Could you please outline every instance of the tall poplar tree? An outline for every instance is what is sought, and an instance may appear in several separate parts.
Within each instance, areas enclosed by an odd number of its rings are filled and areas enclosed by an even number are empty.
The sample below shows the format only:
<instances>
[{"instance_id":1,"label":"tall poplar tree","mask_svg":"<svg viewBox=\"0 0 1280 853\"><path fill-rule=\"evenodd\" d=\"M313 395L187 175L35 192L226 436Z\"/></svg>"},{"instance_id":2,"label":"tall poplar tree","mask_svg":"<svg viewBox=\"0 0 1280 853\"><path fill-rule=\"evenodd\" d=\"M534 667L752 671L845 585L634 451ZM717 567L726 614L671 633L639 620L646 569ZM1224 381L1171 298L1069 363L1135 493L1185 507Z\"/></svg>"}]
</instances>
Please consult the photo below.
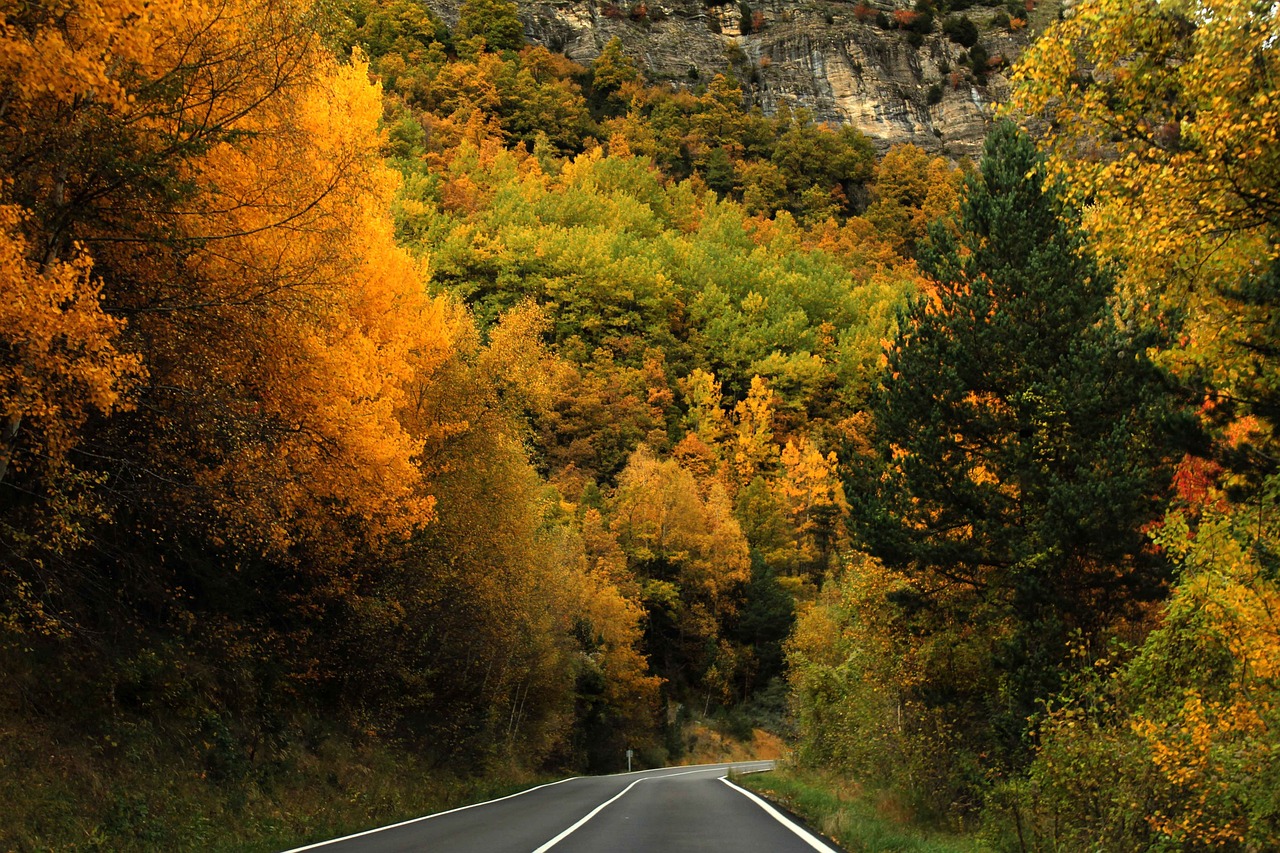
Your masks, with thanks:
<instances>
[{"instance_id":1,"label":"tall poplar tree","mask_svg":"<svg viewBox=\"0 0 1280 853\"><path fill-rule=\"evenodd\" d=\"M1095 638L1135 603L1161 594L1167 569L1142 532L1159 517L1170 476L1171 435L1178 422L1171 389L1144 354L1153 341L1111 301L1114 279L1083 247L1083 235L1059 194L1044 185L1044 167L1030 140L1005 123L989 137L979 173L968 179L957 231L934 228L920 265L936 289L913 303L901 318L881 388L871 402L878 458L851 491L855 530L872 553L913 577L917 592L896 604L919 618L922 632L977 636L987 658L975 668L992 681L981 684L940 676L921 688L927 702L945 707L979 752L1018 760L1024 753L1027 718L1058 686L1072 635Z\"/></svg>"}]
</instances>

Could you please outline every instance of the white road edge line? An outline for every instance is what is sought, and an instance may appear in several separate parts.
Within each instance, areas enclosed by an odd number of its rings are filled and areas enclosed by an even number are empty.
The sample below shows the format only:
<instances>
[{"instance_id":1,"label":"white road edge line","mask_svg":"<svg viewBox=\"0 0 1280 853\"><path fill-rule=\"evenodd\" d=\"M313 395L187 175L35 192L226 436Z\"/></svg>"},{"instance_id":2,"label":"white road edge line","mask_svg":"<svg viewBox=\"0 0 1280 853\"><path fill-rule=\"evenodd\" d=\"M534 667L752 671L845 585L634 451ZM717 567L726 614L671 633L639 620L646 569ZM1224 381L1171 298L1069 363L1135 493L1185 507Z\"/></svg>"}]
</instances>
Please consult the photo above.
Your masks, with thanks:
<instances>
[{"instance_id":1,"label":"white road edge line","mask_svg":"<svg viewBox=\"0 0 1280 853\"><path fill-rule=\"evenodd\" d=\"M317 842L311 844L282 851L282 853L300 853L344 841L399 827L416 823L486 805L499 802L549 787L582 778L574 776L526 789L500 798L474 803L448 810L430 814L388 825L382 826L340 837ZM698 769L687 772L698 772L723 766L718 764L698 765ZM652 769L634 772L650 774L670 768L652 768ZM587 820L585 818L570 830L575 829ZM681 773L672 775L685 775ZM617 775L629 775L627 774L613 774ZM539 850L548 849L544 847Z\"/></svg>"},{"instance_id":2,"label":"white road edge line","mask_svg":"<svg viewBox=\"0 0 1280 853\"><path fill-rule=\"evenodd\" d=\"M721 777L721 780L753 801L767 813L781 823L804 841L815 850L825 853L839 853L835 849L826 844L782 814L769 803L752 792L733 783L726 777Z\"/></svg>"},{"instance_id":3,"label":"white road edge line","mask_svg":"<svg viewBox=\"0 0 1280 853\"><path fill-rule=\"evenodd\" d=\"M301 853L305 851L395 828L408 825L502 801L567 782L580 777L569 777L560 780L526 789L503 797L467 805L448 810L414 818L388 825L374 828L349 835L318 842L284 851L281 853Z\"/></svg>"},{"instance_id":4,"label":"white road edge line","mask_svg":"<svg viewBox=\"0 0 1280 853\"><path fill-rule=\"evenodd\" d=\"M744 770L739 770L735 771L736 775L742 776L743 775L748 775L766 772L771 772L777 768L772 766L770 767L759 768ZM728 777L720 777L724 779Z\"/></svg>"},{"instance_id":5,"label":"white road edge line","mask_svg":"<svg viewBox=\"0 0 1280 853\"><path fill-rule=\"evenodd\" d=\"M589 821L593 817L614 802L622 797L634 787L646 779L637 779L612 798L601 804L579 820L549 841L536 849L533 853L544 853L553 847Z\"/></svg>"},{"instance_id":6,"label":"white road edge line","mask_svg":"<svg viewBox=\"0 0 1280 853\"><path fill-rule=\"evenodd\" d=\"M708 773L723 770L727 772L735 772L741 775L763 772L769 772L773 767L744 770L734 770L743 763L730 762L722 765L700 765L693 769L684 770L683 772L669 773L647 777L654 780L660 780L698 773ZM726 778L724 775L716 778ZM746 762L750 763L761 763L759 762Z\"/></svg>"},{"instance_id":7,"label":"white road edge line","mask_svg":"<svg viewBox=\"0 0 1280 853\"><path fill-rule=\"evenodd\" d=\"M729 769L721 765L711 765L674 773L669 773L659 776L654 776L649 778L660 780L698 773L709 773Z\"/></svg>"},{"instance_id":8,"label":"white road edge line","mask_svg":"<svg viewBox=\"0 0 1280 853\"><path fill-rule=\"evenodd\" d=\"M603 777L582 777L586 778L609 778L633 775L650 774L651 776L666 771L684 768L697 769L705 769L723 767L727 765L737 766L747 764L758 764L774 762L771 758L762 760L754 760L743 762L726 762L697 765L674 765L669 767L655 768L610 774ZM742 772L758 772L756 771L738 771ZM657 775L653 778L662 778Z\"/></svg>"}]
</instances>

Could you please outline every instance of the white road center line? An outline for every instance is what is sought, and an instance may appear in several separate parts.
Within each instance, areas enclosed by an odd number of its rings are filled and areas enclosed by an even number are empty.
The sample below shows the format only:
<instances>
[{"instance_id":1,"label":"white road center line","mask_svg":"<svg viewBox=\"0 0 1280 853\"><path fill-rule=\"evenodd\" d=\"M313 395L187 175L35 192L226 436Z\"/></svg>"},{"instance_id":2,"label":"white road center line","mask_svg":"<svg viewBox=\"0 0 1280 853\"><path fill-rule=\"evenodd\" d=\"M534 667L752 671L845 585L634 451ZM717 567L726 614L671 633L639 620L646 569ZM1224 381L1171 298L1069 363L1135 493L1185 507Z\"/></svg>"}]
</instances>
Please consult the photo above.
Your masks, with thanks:
<instances>
[{"instance_id":1,"label":"white road center line","mask_svg":"<svg viewBox=\"0 0 1280 853\"><path fill-rule=\"evenodd\" d=\"M583 777L570 777L553 782L544 784L495 799L466 805L445 811L430 814L340 837L317 842L283 851L283 853L300 853L371 834L412 824L499 802L549 787L578 779ZM538 849L535 853L542 853L571 833L612 802L620 797L635 784L645 778L666 778L702 772L725 769L723 765L701 765L694 769L658 776L655 770L637 771L648 775L638 780L615 797L598 807L567 830Z\"/></svg>"},{"instance_id":2,"label":"white road center line","mask_svg":"<svg viewBox=\"0 0 1280 853\"><path fill-rule=\"evenodd\" d=\"M771 816L781 823L815 850L825 853L838 853L834 849L795 823L776 809L769 803L752 792L733 783L726 777L721 777L721 780L752 800Z\"/></svg>"},{"instance_id":3,"label":"white road center line","mask_svg":"<svg viewBox=\"0 0 1280 853\"><path fill-rule=\"evenodd\" d=\"M615 796L598 806L582 818L532 853L545 853L586 823L608 806L623 796L639 783L648 780L660 780L698 773L707 773L731 769L732 765L728 766L712 765L703 765L696 768L674 773L664 773L660 775L651 775L633 782ZM774 816L786 823L793 831L799 833L813 845L812 840L799 829L773 810L769 809ZM826 846L816 848L834 853ZM727 781L726 777L720 776L721 781ZM745 791L750 796L755 796Z\"/></svg>"},{"instance_id":4,"label":"white road center line","mask_svg":"<svg viewBox=\"0 0 1280 853\"><path fill-rule=\"evenodd\" d=\"M563 840L608 806L625 795L632 788L646 779L637 779L615 796L598 806L582 818L549 841L536 849L533 853L544 853Z\"/></svg>"}]
</instances>

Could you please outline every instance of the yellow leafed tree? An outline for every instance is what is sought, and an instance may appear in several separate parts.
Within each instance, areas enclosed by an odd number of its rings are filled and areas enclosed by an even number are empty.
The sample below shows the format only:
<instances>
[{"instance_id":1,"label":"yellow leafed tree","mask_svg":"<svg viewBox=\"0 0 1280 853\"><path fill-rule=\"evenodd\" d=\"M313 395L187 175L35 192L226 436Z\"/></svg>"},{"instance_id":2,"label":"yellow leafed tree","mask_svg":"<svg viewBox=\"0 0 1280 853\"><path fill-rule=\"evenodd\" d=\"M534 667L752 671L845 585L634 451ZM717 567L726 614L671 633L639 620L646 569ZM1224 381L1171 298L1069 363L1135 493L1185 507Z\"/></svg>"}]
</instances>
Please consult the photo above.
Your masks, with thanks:
<instances>
[{"instance_id":1,"label":"yellow leafed tree","mask_svg":"<svg viewBox=\"0 0 1280 853\"><path fill-rule=\"evenodd\" d=\"M1029 116L1046 120L1050 166L1085 211L1085 222L1101 254L1124 264L1124 283L1135 308L1170 307L1190 314L1187 344L1174 355L1184 370L1205 369L1216 386L1231 391L1246 369L1235 329L1264 320L1266 315L1239 298L1239 282L1256 275L1280 253L1280 100L1280 17L1274 4L1252 0L1084 0L1025 54L1018 66L1014 106Z\"/></svg>"},{"instance_id":2,"label":"yellow leafed tree","mask_svg":"<svg viewBox=\"0 0 1280 853\"><path fill-rule=\"evenodd\" d=\"M0 206L0 320L5 354L0 366L0 482L5 478L20 431L25 429L30 439L18 464L56 464L61 461L90 413L110 414L138 374L138 358L118 350L116 338L123 322L106 314L99 303L99 286L92 280L90 260L82 254L70 261L51 260L47 265L36 262L21 228L23 212L14 204Z\"/></svg>"},{"instance_id":3,"label":"yellow leafed tree","mask_svg":"<svg viewBox=\"0 0 1280 853\"><path fill-rule=\"evenodd\" d=\"M1274 3L1245 0L1083 0L1023 57L1013 103L1031 118L1044 119L1042 140L1057 178L1078 201L1087 202L1085 223L1099 252L1122 265L1120 312L1134 325L1169 308L1186 318L1181 340L1161 357L1184 379L1206 389L1205 421L1221 425L1221 451L1233 468L1208 467L1204 481L1156 531L1156 542L1181 566L1177 584L1160 623L1129 662L1105 679L1085 673L1042 724L1040 756L1033 771L1044 799L1042 830L1058 845L1095 844L1117 849L1268 849L1280 842L1275 812L1277 725L1277 590L1270 556L1276 542L1274 440L1280 197L1280 13Z\"/></svg>"},{"instance_id":4,"label":"yellow leafed tree","mask_svg":"<svg viewBox=\"0 0 1280 853\"><path fill-rule=\"evenodd\" d=\"M712 663L704 658L707 648L717 641L725 623L738 611L738 590L750 577L748 546L723 485L712 483L704 499L693 476L675 460L659 460L644 444L633 453L619 479L611 525L641 584L650 615L650 651L657 673L671 681L688 677L687 667L704 670Z\"/></svg>"},{"instance_id":5,"label":"yellow leafed tree","mask_svg":"<svg viewBox=\"0 0 1280 853\"><path fill-rule=\"evenodd\" d=\"M732 460L740 484L747 484L759 473L768 472L776 461L777 448L773 440L773 393L765 379L759 376L753 376L747 398L735 405L734 416L735 425L732 437Z\"/></svg>"},{"instance_id":6,"label":"yellow leafed tree","mask_svg":"<svg viewBox=\"0 0 1280 853\"><path fill-rule=\"evenodd\" d=\"M841 536L841 529L849 508L838 472L835 452L823 454L808 437L801 437L787 442L781 453L783 471L777 482L777 488L795 530L801 560L819 572L825 571Z\"/></svg>"}]
</instances>

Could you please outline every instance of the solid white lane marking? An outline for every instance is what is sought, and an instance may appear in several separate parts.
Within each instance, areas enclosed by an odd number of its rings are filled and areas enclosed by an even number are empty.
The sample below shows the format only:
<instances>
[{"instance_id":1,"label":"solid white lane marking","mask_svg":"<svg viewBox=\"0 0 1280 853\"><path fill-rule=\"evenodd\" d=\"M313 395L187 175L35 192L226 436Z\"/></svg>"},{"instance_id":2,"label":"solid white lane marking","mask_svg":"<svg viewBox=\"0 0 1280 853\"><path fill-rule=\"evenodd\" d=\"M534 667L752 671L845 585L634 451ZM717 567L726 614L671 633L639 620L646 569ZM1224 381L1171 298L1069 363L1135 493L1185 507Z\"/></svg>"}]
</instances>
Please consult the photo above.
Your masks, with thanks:
<instances>
[{"instance_id":1,"label":"solid white lane marking","mask_svg":"<svg viewBox=\"0 0 1280 853\"><path fill-rule=\"evenodd\" d=\"M776 809L769 803L752 792L733 783L724 776L720 780L752 800L771 816L781 823L804 841L815 850L825 853L838 853L837 851L795 823Z\"/></svg>"},{"instance_id":2,"label":"solid white lane marking","mask_svg":"<svg viewBox=\"0 0 1280 853\"><path fill-rule=\"evenodd\" d=\"M577 831L587 822L600 813L612 803L617 802L630 790L644 781L652 780L673 779L677 776L688 776L692 774L707 774L721 770L730 770L733 766L731 762L730 765L700 765L690 770L684 770L670 774L664 771L662 775L655 775L652 770L646 772L653 774L637 780L623 788L621 792L592 809L587 815L551 840L537 848L533 853L545 853ZM759 765L759 763L768 763L769 767L765 767L764 770L771 770L773 761L754 761L752 762L743 762L753 765ZM791 823L791 830L799 834L800 828ZM774 816L787 823L786 818L774 812ZM729 781L723 776L717 776L723 781ZM830 848L817 848L829 850L834 853L836 852ZM751 772L761 772L756 770Z\"/></svg>"},{"instance_id":3,"label":"solid white lane marking","mask_svg":"<svg viewBox=\"0 0 1280 853\"><path fill-rule=\"evenodd\" d=\"M585 824L608 806L622 797L640 782L648 780L660 780L698 773L708 773L730 769L731 765L701 765L691 769L673 773L664 773L660 775L651 775L634 781L619 793L598 806L582 818L545 844L533 851L533 853L545 853ZM799 830L793 826L793 831ZM722 779L726 777L717 777Z\"/></svg>"},{"instance_id":4,"label":"solid white lane marking","mask_svg":"<svg viewBox=\"0 0 1280 853\"><path fill-rule=\"evenodd\" d=\"M614 802L622 797L634 787L646 779L637 779L615 796L598 806L582 818L549 841L536 849L533 853L544 853L585 824L598 813Z\"/></svg>"},{"instance_id":5,"label":"solid white lane marking","mask_svg":"<svg viewBox=\"0 0 1280 853\"><path fill-rule=\"evenodd\" d=\"M609 777L615 777L646 774L654 778L662 778L656 774L661 774L667 771L685 768L694 769L705 769L729 766L737 767L742 765L773 764L774 760L754 760L756 761L721 763L697 765L679 765L663 768L653 768L612 774L608 774ZM605 777L583 777L587 778L607 778Z\"/></svg>"},{"instance_id":6,"label":"solid white lane marking","mask_svg":"<svg viewBox=\"0 0 1280 853\"><path fill-rule=\"evenodd\" d=\"M570 777L541 785L498 798L471 804L375 828L282 851L282 853L300 853L333 844L432 819L503 801L529 793L576 779L589 777ZM645 778L664 778L698 772L705 772L726 766L722 764L713 764L709 765L697 765L693 769L661 776L657 775L671 768L659 768L634 772L648 774ZM548 849L550 844L557 842L603 808L607 802L571 828L535 853ZM750 765L764 762L743 762ZM618 776L628 774L613 774ZM612 799L617 799L620 794Z\"/></svg>"},{"instance_id":7,"label":"solid white lane marking","mask_svg":"<svg viewBox=\"0 0 1280 853\"><path fill-rule=\"evenodd\" d=\"M736 774L740 776L749 776L752 774L766 774L771 770L775 770L772 760L767 767L755 767L750 770L735 770Z\"/></svg>"},{"instance_id":8,"label":"solid white lane marking","mask_svg":"<svg viewBox=\"0 0 1280 853\"><path fill-rule=\"evenodd\" d=\"M713 765L685 771L667 774L651 777L657 779L664 779L697 773L708 773L728 769L720 765Z\"/></svg>"},{"instance_id":9,"label":"solid white lane marking","mask_svg":"<svg viewBox=\"0 0 1280 853\"><path fill-rule=\"evenodd\" d=\"M697 773L708 773L720 771L731 772L736 772L744 775L752 773L765 772L774 769L772 761L760 762L733 763L713 765L700 765L696 768L674 773L666 773L662 775L655 775L648 778L654 779L665 779ZM744 764L759 764L764 762L770 766L753 769L736 769Z\"/></svg>"},{"instance_id":10,"label":"solid white lane marking","mask_svg":"<svg viewBox=\"0 0 1280 853\"><path fill-rule=\"evenodd\" d=\"M423 816L337 838L331 839L284 851L282 853L300 853L332 844L408 825L506 800L539 790L561 784L580 777L569 777L553 782L544 784L495 799L471 804L444 811Z\"/></svg>"}]
</instances>

